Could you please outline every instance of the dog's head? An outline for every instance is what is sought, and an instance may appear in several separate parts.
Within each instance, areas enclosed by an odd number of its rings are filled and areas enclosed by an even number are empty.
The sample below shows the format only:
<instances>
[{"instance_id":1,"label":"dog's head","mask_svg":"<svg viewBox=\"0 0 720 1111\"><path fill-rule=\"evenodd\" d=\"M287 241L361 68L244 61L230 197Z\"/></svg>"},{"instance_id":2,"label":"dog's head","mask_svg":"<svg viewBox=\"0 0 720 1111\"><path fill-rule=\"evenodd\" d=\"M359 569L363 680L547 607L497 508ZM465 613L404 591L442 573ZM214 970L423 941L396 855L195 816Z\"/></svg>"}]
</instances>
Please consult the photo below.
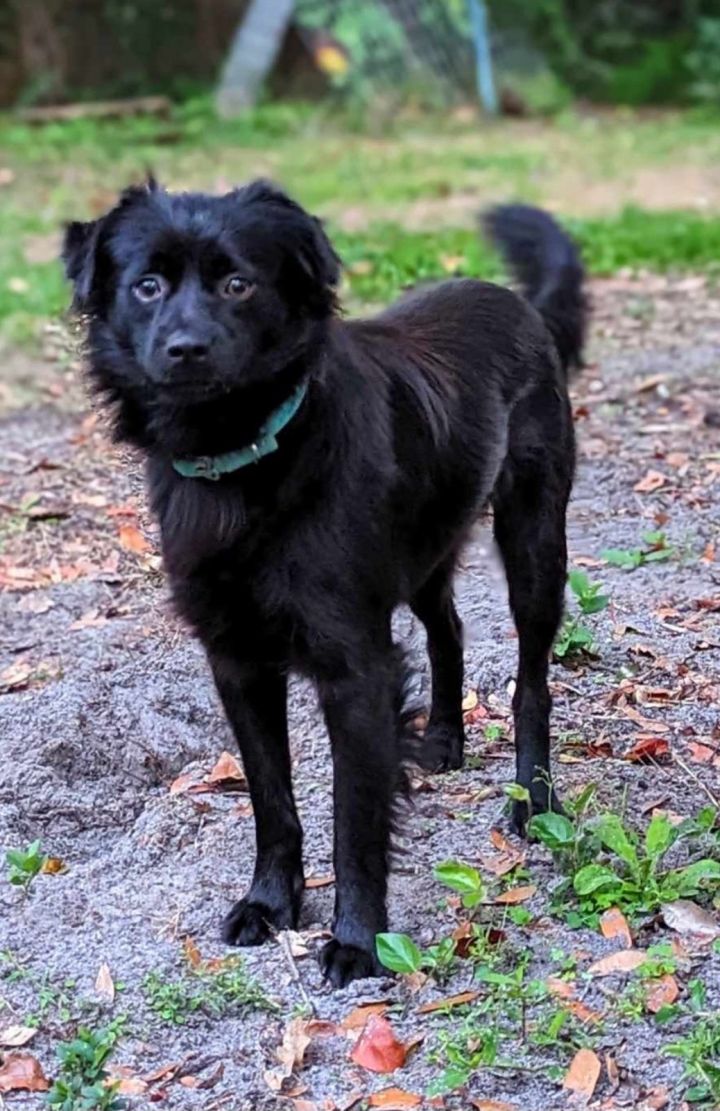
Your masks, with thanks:
<instances>
[{"instance_id":1,"label":"dog's head","mask_svg":"<svg viewBox=\"0 0 720 1111\"><path fill-rule=\"evenodd\" d=\"M220 398L234 390L272 378L302 353L321 321L333 314L340 263L318 221L271 184L260 180L221 197L198 194L169 194L152 182L126 191L112 210L92 223L71 223L66 231L63 253L67 276L74 285L75 308L90 319L90 354L99 385L122 397L124 387L137 397L156 398L180 405Z\"/></svg>"}]
</instances>

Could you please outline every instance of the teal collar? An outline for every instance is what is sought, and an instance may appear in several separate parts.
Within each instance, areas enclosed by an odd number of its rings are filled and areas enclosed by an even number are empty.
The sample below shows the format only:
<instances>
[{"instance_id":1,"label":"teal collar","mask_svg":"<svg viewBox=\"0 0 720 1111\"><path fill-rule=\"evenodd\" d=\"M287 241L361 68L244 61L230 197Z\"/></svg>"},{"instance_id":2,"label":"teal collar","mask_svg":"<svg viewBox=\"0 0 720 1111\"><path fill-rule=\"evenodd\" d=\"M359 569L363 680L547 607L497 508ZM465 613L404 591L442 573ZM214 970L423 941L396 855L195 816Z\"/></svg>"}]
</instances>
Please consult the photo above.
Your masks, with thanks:
<instances>
[{"instance_id":1,"label":"teal collar","mask_svg":"<svg viewBox=\"0 0 720 1111\"><path fill-rule=\"evenodd\" d=\"M296 414L307 392L307 380L304 380L284 402L273 412L262 426L255 441L251 444L239 450L215 456L204 456L187 459L174 460L172 465L176 472L184 477L193 478L202 478L212 481L218 481L222 475L237 471L273 452L278 448L277 434L282 431Z\"/></svg>"}]
</instances>

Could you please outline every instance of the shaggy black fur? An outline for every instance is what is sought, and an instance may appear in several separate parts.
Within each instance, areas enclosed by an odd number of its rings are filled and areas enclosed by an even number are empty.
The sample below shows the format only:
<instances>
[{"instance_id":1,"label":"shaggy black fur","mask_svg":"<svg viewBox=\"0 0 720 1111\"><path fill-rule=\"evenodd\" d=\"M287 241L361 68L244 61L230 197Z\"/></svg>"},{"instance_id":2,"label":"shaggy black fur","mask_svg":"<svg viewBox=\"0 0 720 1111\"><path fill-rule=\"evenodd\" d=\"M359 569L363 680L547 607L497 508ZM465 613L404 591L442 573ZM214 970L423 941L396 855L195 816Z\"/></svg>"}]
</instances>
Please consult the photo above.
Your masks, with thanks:
<instances>
[{"instance_id":1,"label":"shaggy black fur","mask_svg":"<svg viewBox=\"0 0 720 1111\"><path fill-rule=\"evenodd\" d=\"M272 930L296 926L303 892L302 836L292 791L286 712L286 677L292 668L314 678L330 734L334 769L336 902L332 940L323 951L324 972L335 986L380 971L374 948L375 934L386 929L386 886L393 797L400 779L403 664L391 637L391 614L407 601L427 629L434 694L421 760L429 769L459 768L463 758L461 626L453 602L453 570L470 526L490 501L519 636L519 665L514 703L518 780L528 788L536 811L557 805L549 784L548 657L562 611L566 557L564 518L573 473L573 432L565 379L567 364L579 356L583 326L580 268L569 240L543 212L506 208L490 218L491 226L546 318L513 292L482 281L454 280L409 296L372 320L344 321L335 308L340 265L319 223L275 187L260 181L225 196L169 195L153 184L125 192L117 207L95 223L70 225L63 253L79 309L88 319L90 375L113 410L117 436L144 451L152 506L160 521L165 562L177 608L204 644L218 690L242 754L256 815L257 861L251 889L225 919L225 940L240 945L261 943ZM266 419L303 379L309 383L302 408L279 437L278 451L216 482L176 474L172 460L225 453L249 445ZM513 822L521 830L527 811L518 803Z\"/></svg>"}]
</instances>

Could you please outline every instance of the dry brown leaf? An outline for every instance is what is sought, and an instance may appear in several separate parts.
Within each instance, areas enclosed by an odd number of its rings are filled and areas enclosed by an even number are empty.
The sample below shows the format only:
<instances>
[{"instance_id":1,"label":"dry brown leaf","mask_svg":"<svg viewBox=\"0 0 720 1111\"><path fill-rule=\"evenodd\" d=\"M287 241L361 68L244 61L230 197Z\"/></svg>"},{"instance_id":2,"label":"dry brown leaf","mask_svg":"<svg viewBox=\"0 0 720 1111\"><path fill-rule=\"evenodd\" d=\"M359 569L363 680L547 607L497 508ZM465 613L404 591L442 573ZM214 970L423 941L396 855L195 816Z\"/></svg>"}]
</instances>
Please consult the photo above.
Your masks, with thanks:
<instances>
[{"instance_id":1,"label":"dry brown leaf","mask_svg":"<svg viewBox=\"0 0 720 1111\"><path fill-rule=\"evenodd\" d=\"M193 773L183 773L170 783L169 791L171 795L182 793L187 791L194 786L199 786L198 781L197 774Z\"/></svg>"},{"instance_id":2,"label":"dry brown leaf","mask_svg":"<svg viewBox=\"0 0 720 1111\"><path fill-rule=\"evenodd\" d=\"M0 1032L0 1046L7 1047L20 1047L25 1045L34 1037L37 1032L37 1028L19 1025L14 1025L6 1028Z\"/></svg>"},{"instance_id":3,"label":"dry brown leaf","mask_svg":"<svg viewBox=\"0 0 720 1111\"><path fill-rule=\"evenodd\" d=\"M602 1068L601 1062L597 1055L590 1049L581 1049L576 1054L563 1081L563 1087L589 1100L592 1096L599 1080Z\"/></svg>"},{"instance_id":4,"label":"dry brown leaf","mask_svg":"<svg viewBox=\"0 0 720 1111\"><path fill-rule=\"evenodd\" d=\"M128 551L138 554L143 554L151 551L151 546L136 526L131 524L120 526L119 533L119 538L121 546Z\"/></svg>"},{"instance_id":5,"label":"dry brown leaf","mask_svg":"<svg viewBox=\"0 0 720 1111\"><path fill-rule=\"evenodd\" d=\"M418 1014L424 1014L455 1007L474 1001L479 995L479 991L467 991L424 1004L418 1008Z\"/></svg>"},{"instance_id":6,"label":"dry brown leaf","mask_svg":"<svg viewBox=\"0 0 720 1111\"><path fill-rule=\"evenodd\" d=\"M476 690L470 690L464 697L462 703L462 708L463 712L468 712L474 709L478 704L478 695Z\"/></svg>"},{"instance_id":7,"label":"dry brown leaf","mask_svg":"<svg viewBox=\"0 0 720 1111\"><path fill-rule=\"evenodd\" d=\"M133 1096L142 1095L147 1091L148 1083L140 1077L135 1076L133 1077L123 1077L118 1080L115 1090L119 1095Z\"/></svg>"},{"instance_id":8,"label":"dry brown leaf","mask_svg":"<svg viewBox=\"0 0 720 1111\"><path fill-rule=\"evenodd\" d=\"M633 940L629 925L626 918L618 908L614 907L604 912L600 920L600 928L603 935L606 939L610 939L619 938L627 950L633 948Z\"/></svg>"},{"instance_id":9,"label":"dry brown leaf","mask_svg":"<svg viewBox=\"0 0 720 1111\"><path fill-rule=\"evenodd\" d=\"M657 1087L646 1094L642 1101L637 1107L637 1111L661 1111L668 1106L670 1099L670 1095L668 1089L664 1087ZM688 1108L687 1103L681 1106Z\"/></svg>"},{"instance_id":10,"label":"dry brown leaf","mask_svg":"<svg viewBox=\"0 0 720 1111\"><path fill-rule=\"evenodd\" d=\"M666 762L670 756L670 747L667 741L662 738L654 737L646 737L639 740L624 756L627 761L635 763L659 763Z\"/></svg>"},{"instance_id":11,"label":"dry brown leaf","mask_svg":"<svg viewBox=\"0 0 720 1111\"><path fill-rule=\"evenodd\" d=\"M290 1021L285 1028L282 1042L276 1051L276 1056L280 1064L281 1068L265 1071L264 1078L269 1088L279 1093L285 1080L291 1076L294 1070L302 1067L306 1050L312 1040L307 1031L308 1021L299 1017Z\"/></svg>"},{"instance_id":12,"label":"dry brown leaf","mask_svg":"<svg viewBox=\"0 0 720 1111\"><path fill-rule=\"evenodd\" d=\"M638 481L633 487L633 491L642 493L651 492L659 489L665 485L667 481L667 477L660 472L650 469L641 480Z\"/></svg>"},{"instance_id":13,"label":"dry brown leaf","mask_svg":"<svg viewBox=\"0 0 720 1111\"><path fill-rule=\"evenodd\" d=\"M568 1000L573 999L575 992L575 984L571 982L563 980L557 977L548 977L545 983L550 993L557 998Z\"/></svg>"},{"instance_id":14,"label":"dry brown leaf","mask_svg":"<svg viewBox=\"0 0 720 1111\"><path fill-rule=\"evenodd\" d=\"M611 1053L605 1053L605 1063L608 1080L611 1090L614 1093L620 1085L620 1074L616 1059Z\"/></svg>"},{"instance_id":15,"label":"dry brown leaf","mask_svg":"<svg viewBox=\"0 0 720 1111\"><path fill-rule=\"evenodd\" d=\"M647 986L646 995L646 1009L655 1015L663 1006L673 1004L679 996L679 988L674 976L670 974L666 974L658 979L650 982Z\"/></svg>"},{"instance_id":16,"label":"dry brown leaf","mask_svg":"<svg viewBox=\"0 0 720 1111\"><path fill-rule=\"evenodd\" d=\"M407 1057L408 1049L396 1036L390 1023L385 1017L374 1014L370 1016L359 1038L353 1047L350 1059L356 1064L371 1071L379 1073L390 1073L403 1066Z\"/></svg>"},{"instance_id":17,"label":"dry brown leaf","mask_svg":"<svg viewBox=\"0 0 720 1111\"><path fill-rule=\"evenodd\" d=\"M670 903L664 904L661 909L665 924L671 929L681 934L689 934L711 941L720 937L720 925L715 917L706 910L689 900L677 900Z\"/></svg>"},{"instance_id":18,"label":"dry brown leaf","mask_svg":"<svg viewBox=\"0 0 720 1111\"><path fill-rule=\"evenodd\" d=\"M484 869L499 877L506 875L524 862L526 855L525 850L512 845L499 831L493 830L490 835L491 842L497 851L497 855L482 857L480 861Z\"/></svg>"},{"instance_id":19,"label":"dry brown leaf","mask_svg":"<svg viewBox=\"0 0 720 1111\"><path fill-rule=\"evenodd\" d=\"M503 1101L487 1100L482 1099L480 1100L471 1100L472 1107L479 1111L518 1111L517 1105L508 1103Z\"/></svg>"},{"instance_id":20,"label":"dry brown leaf","mask_svg":"<svg viewBox=\"0 0 720 1111\"><path fill-rule=\"evenodd\" d=\"M635 949L623 950L611 954L593 963L588 970L589 974L593 976L604 976L619 973L628 973L638 968L646 962L647 954L643 951Z\"/></svg>"},{"instance_id":21,"label":"dry brown leaf","mask_svg":"<svg viewBox=\"0 0 720 1111\"><path fill-rule=\"evenodd\" d=\"M115 986L108 964L104 962L100 966L95 983L95 991L97 995L108 1002L112 1002L115 997Z\"/></svg>"},{"instance_id":22,"label":"dry brown leaf","mask_svg":"<svg viewBox=\"0 0 720 1111\"><path fill-rule=\"evenodd\" d=\"M49 1083L38 1060L30 1054L18 1053L13 1053L6 1055L0 1068L0 1093L4 1093L23 1090L35 1092L48 1091L50 1087Z\"/></svg>"},{"instance_id":23,"label":"dry brown leaf","mask_svg":"<svg viewBox=\"0 0 720 1111\"><path fill-rule=\"evenodd\" d=\"M356 1007L344 1018L340 1024L343 1030L348 1031L363 1030L371 1016L381 1016L385 1014L390 1006L389 1001L385 1000L369 1002Z\"/></svg>"},{"instance_id":24,"label":"dry brown leaf","mask_svg":"<svg viewBox=\"0 0 720 1111\"><path fill-rule=\"evenodd\" d=\"M199 968L203 962L198 946L192 938L188 936L183 941L183 954L187 962L193 968Z\"/></svg>"},{"instance_id":25,"label":"dry brown leaf","mask_svg":"<svg viewBox=\"0 0 720 1111\"><path fill-rule=\"evenodd\" d=\"M499 905L514 905L526 901L535 895L538 886L531 884L510 889L502 893L495 898L494 902Z\"/></svg>"},{"instance_id":26,"label":"dry brown leaf","mask_svg":"<svg viewBox=\"0 0 720 1111\"><path fill-rule=\"evenodd\" d=\"M247 782L244 771L236 757L227 751L223 751L212 769L204 778L204 782L210 786L221 786L225 789L247 789Z\"/></svg>"},{"instance_id":27,"label":"dry brown leaf","mask_svg":"<svg viewBox=\"0 0 720 1111\"><path fill-rule=\"evenodd\" d=\"M716 749L698 742L690 742L688 746L691 754L692 762L701 763L710 763L714 758L720 754Z\"/></svg>"},{"instance_id":28,"label":"dry brown leaf","mask_svg":"<svg viewBox=\"0 0 720 1111\"><path fill-rule=\"evenodd\" d=\"M369 1101L369 1108L382 1108L386 1111L402 1111L406 1108L418 1107L422 1105L422 1096L408 1092L398 1088L388 1088L373 1094Z\"/></svg>"},{"instance_id":29,"label":"dry brown leaf","mask_svg":"<svg viewBox=\"0 0 720 1111\"><path fill-rule=\"evenodd\" d=\"M305 883L306 889L316 889L331 885L335 883L335 874L327 874L327 875L311 877L307 877Z\"/></svg>"},{"instance_id":30,"label":"dry brown leaf","mask_svg":"<svg viewBox=\"0 0 720 1111\"><path fill-rule=\"evenodd\" d=\"M143 1076L144 1081L149 1084L154 1083L160 1080L172 1078L182 1067L182 1062L174 1062L168 1065L162 1066Z\"/></svg>"}]
</instances>

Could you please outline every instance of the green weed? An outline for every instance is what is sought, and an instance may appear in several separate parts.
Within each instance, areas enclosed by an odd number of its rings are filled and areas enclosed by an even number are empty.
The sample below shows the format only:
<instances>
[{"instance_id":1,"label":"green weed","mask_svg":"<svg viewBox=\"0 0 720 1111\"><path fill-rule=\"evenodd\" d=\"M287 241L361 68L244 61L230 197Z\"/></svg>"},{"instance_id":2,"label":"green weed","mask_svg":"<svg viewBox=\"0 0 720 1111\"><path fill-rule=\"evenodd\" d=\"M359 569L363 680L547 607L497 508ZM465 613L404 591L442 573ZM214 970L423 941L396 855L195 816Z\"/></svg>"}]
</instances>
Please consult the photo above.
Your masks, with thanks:
<instances>
[{"instance_id":1,"label":"green weed","mask_svg":"<svg viewBox=\"0 0 720 1111\"><path fill-rule=\"evenodd\" d=\"M165 1022L174 1025L184 1025L196 1012L217 1017L245 1008L272 1011L275 1007L255 981L248 977L243 964L239 958L229 958L216 970L210 970L205 967L191 968L183 978L170 981L153 972L148 974L143 984L143 990L148 1007Z\"/></svg>"},{"instance_id":2,"label":"green weed","mask_svg":"<svg viewBox=\"0 0 720 1111\"><path fill-rule=\"evenodd\" d=\"M665 815L657 815L650 822L643 838L626 826L618 815L609 813L584 818L575 823L565 816L553 813L536 815L530 819L528 832L549 847L558 865L568 875L553 891L553 907L572 925L595 925L603 910L616 906L632 917L655 912L664 903L683 898L694 898L706 889L716 890L720 885L720 863L717 840L710 835L716 820L716 812L709 807L694 818L675 825ZM666 860L668 853L683 840L691 846L710 842L711 854L679 867L670 867ZM576 904L568 910L568 897Z\"/></svg>"},{"instance_id":3,"label":"green weed","mask_svg":"<svg viewBox=\"0 0 720 1111\"><path fill-rule=\"evenodd\" d=\"M116 1092L117 1085L109 1084L106 1063L123 1032L126 1019L120 1017L99 1031L81 1027L73 1040L58 1046L57 1054L60 1065L58 1075L47 1097L48 1105L61 1111L119 1111L126 1106L126 1102L118 1098Z\"/></svg>"},{"instance_id":4,"label":"green weed","mask_svg":"<svg viewBox=\"0 0 720 1111\"><path fill-rule=\"evenodd\" d=\"M583 571L573 570L568 573L568 584L575 598L579 614L567 614L559 631L553 647L553 654L556 659L568 662L576 660L586 654L592 654L595 648L593 633L581 619L581 615L586 616L593 615L605 609L609 603L609 597L601 592L603 588L599 583L593 583Z\"/></svg>"},{"instance_id":5,"label":"green weed","mask_svg":"<svg viewBox=\"0 0 720 1111\"><path fill-rule=\"evenodd\" d=\"M610 565L619 567L626 570L632 571L643 565L655 562L667 561L676 555L675 549L669 545L664 532L648 531L641 534L644 544L643 548L627 549L605 549L600 554L602 559Z\"/></svg>"},{"instance_id":6,"label":"green weed","mask_svg":"<svg viewBox=\"0 0 720 1111\"><path fill-rule=\"evenodd\" d=\"M5 856L8 867L7 879L9 883L23 888L27 894L33 882L41 871L47 859L46 854L42 852L40 840L36 840L24 849L7 849Z\"/></svg>"}]
</instances>

